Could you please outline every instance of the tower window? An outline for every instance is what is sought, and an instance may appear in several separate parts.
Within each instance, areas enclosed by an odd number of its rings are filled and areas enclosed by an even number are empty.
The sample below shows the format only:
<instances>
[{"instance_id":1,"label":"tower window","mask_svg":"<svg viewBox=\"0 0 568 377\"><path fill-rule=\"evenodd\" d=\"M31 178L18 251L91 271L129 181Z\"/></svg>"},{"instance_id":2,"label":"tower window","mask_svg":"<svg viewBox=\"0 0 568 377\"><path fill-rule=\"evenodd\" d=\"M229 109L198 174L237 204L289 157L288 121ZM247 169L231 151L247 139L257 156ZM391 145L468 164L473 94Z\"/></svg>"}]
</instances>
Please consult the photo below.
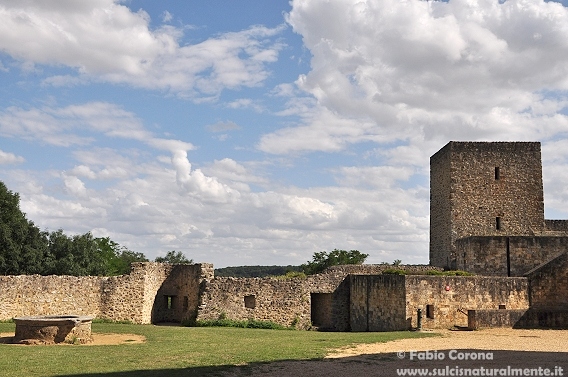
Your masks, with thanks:
<instances>
[{"instance_id":1,"label":"tower window","mask_svg":"<svg viewBox=\"0 0 568 377\"><path fill-rule=\"evenodd\" d=\"M499 167L495 167L495 180L499 180L500 178L500 169Z\"/></svg>"},{"instance_id":2,"label":"tower window","mask_svg":"<svg viewBox=\"0 0 568 377\"><path fill-rule=\"evenodd\" d=\"M502 227L501 221L501 217L496 217L495 222L496 231L497 230L501 230L501 225Z\"/></svg>"}]
</instances>

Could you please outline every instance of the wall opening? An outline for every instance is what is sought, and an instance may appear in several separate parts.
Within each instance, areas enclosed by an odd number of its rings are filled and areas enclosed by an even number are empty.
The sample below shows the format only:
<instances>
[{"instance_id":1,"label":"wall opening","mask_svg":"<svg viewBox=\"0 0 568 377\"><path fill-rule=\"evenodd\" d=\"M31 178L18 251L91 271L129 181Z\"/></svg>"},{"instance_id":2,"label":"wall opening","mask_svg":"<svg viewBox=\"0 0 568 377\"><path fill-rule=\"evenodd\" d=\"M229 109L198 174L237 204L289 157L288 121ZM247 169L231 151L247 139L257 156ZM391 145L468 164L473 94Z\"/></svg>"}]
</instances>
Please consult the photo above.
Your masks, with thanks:
<instances>
[{"instance_id":1,"label":"wall opening","mask_svg":"<svg viewBox=\"0 0 568 377\"><path fill-rule=\"evenodd\" d=\"M248 295L244 297L244 302L245 308L254 309L256 306L256 299L255 295Z\"/></svg>"},{"instance_id":2,"label":"wall opening","mask_svg":"<svg viewBox=\"0 0 568 377\"><path fill-rule=\"evenodd\" d=\"M176 302L176 296L165 295L164 298L165 309L171 310L175 308Z\"/></svg>"},{"instance_id":3,"label":"wall opening","mask_svg":"<svg viewBox=\"0 0 568 377\"><path fill-rule=\"evenodd\" d=\"M499 180L500 178L500 169L499 167L495 167L495 180Z\"/></svg>"},{"instance_id":4,"label":"wall opening","mask_svg":"<svg viewBox=\"0 0 568 377\"><path fill-rule=\"evenodd\" d=\"M184 312L188 310L189 306L189 300L188 296L184 296L183 309Z\"/></svg>"},{"instance_id":5,"label":"wall opening","mask_svg":"<svg viewBox=\"0 0 568 377\"><path fill-rule=\"evenodd\" d=\"M311 321L313 326L321 328L332 328L332 293L311 293Z\"/></svg>"},{"instance_id":6,"label":"wall opening","mask_svg":"<svg viewBox=\"0 0 568 377\"><path fill-rule=\"evenodd\" d=\"M502 226L501 219L501 217L496 217L495 220L495 224L496 230L501 230Z\"/></svg>"},{"instance_id":7,"label":"wall opening","mask_svg":"<svg viewBox=\"0 0 568 377\"><path fill-rule=\"evenodd\" d=\"M497 307L501 310L505 310L506 309L506 305L502 304L501 304Z\"/></svg>"},{"instance_id":8,"label":"wall opening","mask_svg":"<svg viewBox=\"0 0 568 377\"><path fill-rule=\"evenodd\" d=\"M427 305L426 306L426 318L430 319L434 319L434 305L429 304Z\"/></svg>"}]
</instances>

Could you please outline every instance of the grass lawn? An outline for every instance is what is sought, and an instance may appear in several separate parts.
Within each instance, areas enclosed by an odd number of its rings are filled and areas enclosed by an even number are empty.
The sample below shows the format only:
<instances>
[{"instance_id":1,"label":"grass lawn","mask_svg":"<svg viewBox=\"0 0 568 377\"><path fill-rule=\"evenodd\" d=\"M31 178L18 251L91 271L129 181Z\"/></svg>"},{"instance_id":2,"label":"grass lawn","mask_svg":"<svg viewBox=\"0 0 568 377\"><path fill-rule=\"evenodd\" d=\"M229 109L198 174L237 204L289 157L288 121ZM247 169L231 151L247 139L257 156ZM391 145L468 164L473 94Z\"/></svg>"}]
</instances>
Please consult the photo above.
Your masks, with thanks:
<instances>
[{"instance_id":1,"label":"grass lawn","mask_svg":"<svg viewBox=\"0 0 568 377\"><path fill-rule=\"evenodd\" d=\"M113 377L124 376L132 377L137 376L149 377L166 376L188 376L213 375L231 366L285 360L317 359L322 357L331 349L359 343L383 342L396 339L433 336L429 334L410 332L374 333L345 333L281 330L243 329L239 328L181 327L122 324L96 323L92 326L94 337L98 333L120 333L139 334L145 336L147 341L141 344L104 345L90 346L73 345L43 346L21 346L0 344L0 372L2 376L69 376L73 375L94 376L109 375ZM0 333L14 331L15 327L14 323L0 323Z\"/></svg>"}]
</instances>

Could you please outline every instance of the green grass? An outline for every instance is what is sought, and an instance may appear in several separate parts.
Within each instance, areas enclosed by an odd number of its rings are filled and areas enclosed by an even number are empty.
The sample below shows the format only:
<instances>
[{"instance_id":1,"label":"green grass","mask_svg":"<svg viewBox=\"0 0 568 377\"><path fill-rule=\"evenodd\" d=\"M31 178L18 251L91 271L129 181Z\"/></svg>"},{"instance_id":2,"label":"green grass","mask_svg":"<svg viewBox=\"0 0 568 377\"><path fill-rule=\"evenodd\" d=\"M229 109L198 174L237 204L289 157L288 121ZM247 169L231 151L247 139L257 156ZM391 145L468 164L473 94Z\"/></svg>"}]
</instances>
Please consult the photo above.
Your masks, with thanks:
<instances>
[{"instance_id":1,"label":"green grass","mask_svg":"<svg viewBox=\"0 0 568 377\"><path fill-rule=\"evenodd\" d=\"M268 362L280 360L297 360L322 358L330 349L362 343L382 342L396 339L421 337L432 335L412 332L372 333L351 333L267 330L266 329L178 327L124 324L94 323L92 327L94 335L98 333L129 333L144 335L148 341L142 344L133 344L89 346L68 345L64 346L21 346L0 344L0 370L2 376L35 376L96 375L157 377L161 375L174 376L187 376L210 375L224 370L229 366ZM14 323L0 323L0 332L13 332L15 327Z\"/></svg>"}]
</instances>

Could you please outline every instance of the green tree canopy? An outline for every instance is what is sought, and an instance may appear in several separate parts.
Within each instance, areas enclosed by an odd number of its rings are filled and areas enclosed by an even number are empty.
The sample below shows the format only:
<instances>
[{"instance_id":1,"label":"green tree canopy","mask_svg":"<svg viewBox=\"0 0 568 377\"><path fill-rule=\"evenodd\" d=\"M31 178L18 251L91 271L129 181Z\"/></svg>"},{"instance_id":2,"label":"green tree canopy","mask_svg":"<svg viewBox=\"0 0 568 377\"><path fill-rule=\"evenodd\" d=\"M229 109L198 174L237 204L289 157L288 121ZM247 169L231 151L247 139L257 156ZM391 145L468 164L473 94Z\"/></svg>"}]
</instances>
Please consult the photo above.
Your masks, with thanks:
<instances>
[{"instance_id":1,"label":"green tree canopy","mask_svg":"<svg viewBox=\"0 0 568 377\"><path fill-rule=\"evenodd\" d=\"M176 264L189 264L193 263L193 259L187 259L187 258L182 252L178 251L176 253L175 249L174 251L168 251L165 257L157 257L155 258L155 262L165 263Z\"/></svg>"},{"instance_id":2,"label":"green tree canopy","mask_svg":"<svg viewBox=\"0 0 568 377\"><path fill-rule=\"evenodd\" d=\"M315 252L311 261L301 265L303 272L307 274L315 274L323 272L327 268L331 266L337 265L360 264L364 263L364 262L369 255L361 253L357 250L350 250L350 251L334 249L334 250L328 253L325 251L319 252Z\"/></svg>"},{"instance_id":3,"label":"green tree canopy","mask_svg":"<svg viewBox=\"0 0 568 377\"><path fill-rule=\"evenodd\" d=\"M130 263L138 261L148 261L143 254L133 252L119 245L108 238L94 238L90 232L81 235L69 236L65 235L61 229L53 232L42 231L31 221L27 220L25 214L19 209L20 200L19 195L8 190L5 184L0 181L0 275L38 274L45 275L55 274L80 276L85 275L112 275L125 274L130 271Z\"/></svg>"},{"instance_id":4,"label":"green tree canopy","mask_svg":"<svg viewBox=\"0 0 568 377\"><path fill-rule=\"evenodd\" d=\"M125 247L113 241L108 236L103 238L96 238L95 241L99 249L99 252L103 257L106 262L106 275L111 275L109 276L128 274L131 268L131 263L136 262L148 262L148 260L143 253L139 253L132 251Z\"/></svg>"},{"instance_id":5,"label":"green tree canopy","mask_svg":"<svg viewBox=\"0 0 568 377\"><path fill-rule=\"evenodd\" d=\"M0 183L0 274L36 274L41 273L42 264L47 252L47 233L41 231L35 226L33 222L27 220L24 213L20 210L19 203L20 201L19 194L11 192L2 181Z\"/></svg>"}]
</instances>

